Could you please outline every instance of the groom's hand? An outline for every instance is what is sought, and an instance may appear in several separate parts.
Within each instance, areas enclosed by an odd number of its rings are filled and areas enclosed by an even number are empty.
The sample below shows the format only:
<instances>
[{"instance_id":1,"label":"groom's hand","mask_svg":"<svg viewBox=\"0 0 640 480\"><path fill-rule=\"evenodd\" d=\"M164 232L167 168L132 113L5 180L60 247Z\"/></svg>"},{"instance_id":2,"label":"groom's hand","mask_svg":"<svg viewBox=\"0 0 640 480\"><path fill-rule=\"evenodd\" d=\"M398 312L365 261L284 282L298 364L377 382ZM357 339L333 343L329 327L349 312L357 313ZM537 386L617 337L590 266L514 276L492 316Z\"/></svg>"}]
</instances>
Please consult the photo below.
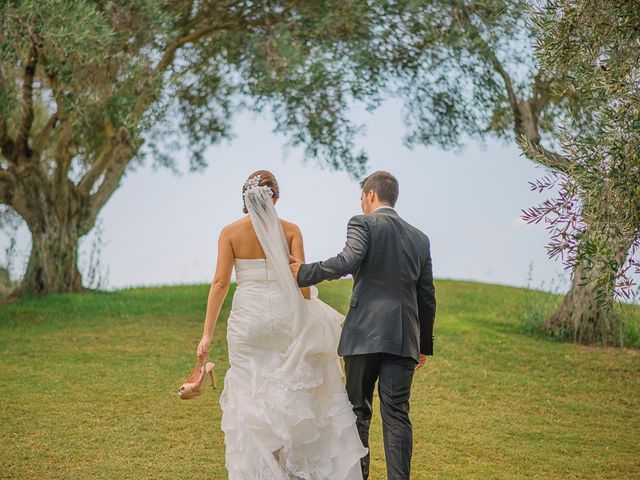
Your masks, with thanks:
<instances>
[{"instance_id":1,"label":"groom's hand","mask_svg":"<svg viewBox=\"0 0 640 480\"><path fill-rule=\"evenodd\" d=\"M289 255L290 261L290 269L294 279L297 283L298 270L299 272L300 266L304 263L299 259L291 255Z\"/></svg>"},{"instance_id":2,"label":"groom's hand","mask_svg":"<svg viewBox=\"0 0 640 480\"><path fill-rule=\"evenodd\" d=\"M424 354L419 354L419 362L417 366L415 367L415 371L417 371L423 367L425 365L426 361L426 355Z\"/></svg>"}]
</instances>

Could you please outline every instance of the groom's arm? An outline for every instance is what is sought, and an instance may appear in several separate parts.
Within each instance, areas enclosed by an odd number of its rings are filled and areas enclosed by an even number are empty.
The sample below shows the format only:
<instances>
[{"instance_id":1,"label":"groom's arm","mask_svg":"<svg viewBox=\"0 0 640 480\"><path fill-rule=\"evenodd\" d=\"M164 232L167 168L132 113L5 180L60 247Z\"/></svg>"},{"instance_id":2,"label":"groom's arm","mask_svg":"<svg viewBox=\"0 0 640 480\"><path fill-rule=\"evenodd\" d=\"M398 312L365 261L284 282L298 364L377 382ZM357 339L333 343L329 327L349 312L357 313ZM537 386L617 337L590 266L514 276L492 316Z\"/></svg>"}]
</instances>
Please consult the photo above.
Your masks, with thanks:
<instances>
[{"instance_id":1,"label":"groom's arm","mask_svg":"<svg viewBox=\"0 0 640 480\"><path fill-rule=\"evenodd\" d=\"M337 279L350 273L355 273L365 257L367 252L369 241L369 230L364 219L364 215L358 215L351 218L348 224L347 231L347 239L342 252L335 256L324 261L301 265L297 277L297 282L300 287L304 287L317 284L325 280L330 280Z\"/></svg>"},{"instance_id":2,"label":"groom's arm","mask_svg":"<svg viewBox=\"0 0 640 480\"><path fill-rule=\"evenodd\" d=\"M433 355L433 330L435 317L436 307L435 287L433 282L432 263L429 243L427 243L427 257L423 265L417 287L418 311L420 327L420 353L426 355Z\"/></svg>"}]
</instances>

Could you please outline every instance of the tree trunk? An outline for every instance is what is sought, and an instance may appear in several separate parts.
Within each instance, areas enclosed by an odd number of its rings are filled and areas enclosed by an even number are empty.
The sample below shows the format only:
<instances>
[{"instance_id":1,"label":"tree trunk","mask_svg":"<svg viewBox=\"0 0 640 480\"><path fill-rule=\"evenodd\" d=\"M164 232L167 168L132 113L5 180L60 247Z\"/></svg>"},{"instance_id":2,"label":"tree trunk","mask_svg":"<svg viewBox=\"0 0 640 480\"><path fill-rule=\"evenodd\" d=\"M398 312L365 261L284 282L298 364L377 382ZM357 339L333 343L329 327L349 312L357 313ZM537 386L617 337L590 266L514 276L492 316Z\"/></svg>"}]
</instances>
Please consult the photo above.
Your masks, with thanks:
<instances>
[{"instance_id":1,"label":"tree trunk","mask_svg":"<svg viewBox=\"0 0 640 480\"><path fill-rule=\"evenodd\" d=\"M73 224L61 224L53 221L48 217L49 222L46 226L42 225L38 229L31 228L32 238L32 246L26 273L18 289L12 296L18 296L24 293L75 292L83 291L81 276L77 266L79 233Z\"/></svg>"},{"instance_id":2,"label":"tree trunk","mask_svg":"<svg viewBox=\"0 0 640 480\"><path fill-rule=\"evenodd\" d=\"M610 313L610 302L600 302L596 300L599 287L596 281L585 272L583 267L579 266L574 270L571 288L564 298L560 306L547 321L546 327L554 336L569 337L576 343L593 343L600 339L604 340L608 338L610 333L606 327Z\"/></svg>"},{"instance_id":3,"label":"tree trunk","mask_svg":"<svg viewBox=\"0 0 640 480\"><path fill-rule=\"evenodd\" d=\"M17 288L11 293L10 298L16 298L26 293L42 294L52 292L79 292L85 290L82 285L81 275L77 266L79 238L89 230L82 226L80 218L87 200L77 192L70 180L64 176L66 169L59 171L53 179L45 173L36 161L23 164L16 179L10 200L10 204L25 221L31 233L32 245L26 273Z\"/></svg>"},{"instance_id":4,"label":"tree trunk","mask_svg":"<svg viewBox=\"0 0 640 480\"><path fill-rule=\"evenodd\" d=\"M574 269L571 288L564 298L560 306L549 318L546 323L546 329L555 336L568 337L577 343L587 344L600 343L604 345L615 345L616 339L616 328L614 315L612 309L615 300L614 296L616 276L612 270L600 269L599 265L605 260L596 261L592 269L588 269L584 263L580 264ZM615 249L615 262L620 268L627 260L631 242L620 238Z\"/></svg>"}]
</instances>

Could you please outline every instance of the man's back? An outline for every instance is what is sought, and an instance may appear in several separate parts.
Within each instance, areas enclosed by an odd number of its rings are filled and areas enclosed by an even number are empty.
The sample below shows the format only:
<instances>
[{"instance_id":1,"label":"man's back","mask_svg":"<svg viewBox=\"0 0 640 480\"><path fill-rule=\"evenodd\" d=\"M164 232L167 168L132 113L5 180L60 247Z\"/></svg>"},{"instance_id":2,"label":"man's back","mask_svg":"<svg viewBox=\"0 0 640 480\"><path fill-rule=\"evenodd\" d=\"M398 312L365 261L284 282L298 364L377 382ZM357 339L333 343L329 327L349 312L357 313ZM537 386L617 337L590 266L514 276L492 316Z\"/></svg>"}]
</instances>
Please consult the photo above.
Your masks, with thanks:
<instances>
[{"instance_id":1,"label":"man's back","mask_svg":"<svg viewBox=\"0 0 640 480\"><path fill-rule=\"evenodd\" d=\"M383 207L370 214L353 216L349 222L345 248L340 254L325 261L306 265L298 273L298 285L303 286L314 284L322 280L337 279L349 273L354 275L354 286L348 314L344 324L338 350L341 356L371 353L387 353L419 360L419 353L431 355L433 351L433 327L436 303L433 282L429 241L426 235L405 221L391 207Z\"/></svg>"},{"instance_id":2,"label":"man's back","mask_svg":"<svg viewBox=\"0 0 640 480\"><path fill-rule=\"evenodd\" d=\"M391 208L383 207L368 215L360 215L353 218L351 222L364 224L368 231L368 242L367 251L358 269L354 273L354 284L350 307L344 327L338 351L341 356L358 354L383 352L413 358L418 361L419 353L432 353L432 342L433 316L429 309L435 313L435 297L433 293L429 240L427 236L404 220ZM424 310L422 322L420 316L420 304L433 306ZM421 336L427 340L421 350ZM419 294L428 297L419 299Z\"/></svg>"}]
</instances>

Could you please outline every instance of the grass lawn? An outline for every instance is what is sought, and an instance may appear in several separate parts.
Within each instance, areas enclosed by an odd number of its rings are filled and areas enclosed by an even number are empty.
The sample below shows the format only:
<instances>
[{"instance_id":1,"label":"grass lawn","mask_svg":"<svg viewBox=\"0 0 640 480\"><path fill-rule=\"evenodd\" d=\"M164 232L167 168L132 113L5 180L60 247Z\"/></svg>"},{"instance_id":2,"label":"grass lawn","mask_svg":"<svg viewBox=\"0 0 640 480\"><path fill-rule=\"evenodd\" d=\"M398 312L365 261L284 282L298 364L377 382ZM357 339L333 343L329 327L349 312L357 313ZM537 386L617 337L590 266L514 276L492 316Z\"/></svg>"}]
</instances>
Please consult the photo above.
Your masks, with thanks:
<instances>
[{"instance_id":1,"label":"grass lawn","mask_svg":"<svg viewBox=\"0 0 640 480\"><path fill-rule=\"evenodd\" d=\"M0 306L0 479L226 479L218 397L221 390L208 390L204 396L190 401L179 400L176 390L190 372L201 333L209 285L127 289L116 292L53 295L27 298ZM439 303L435 329L435 355L415 377L411 408L414 431L413 479L639 479L640 471L640 350L575 346L527 334L523 326L533 294L523 289L453 281L436 282ZM220 386L227 366L225 331L230 295L218 324L210 355ZM377 402L372 433L372 480L386 479ZM347 280L321 284L321 298L344 312L352 284Z\"/></svg>"}]
</instances>

